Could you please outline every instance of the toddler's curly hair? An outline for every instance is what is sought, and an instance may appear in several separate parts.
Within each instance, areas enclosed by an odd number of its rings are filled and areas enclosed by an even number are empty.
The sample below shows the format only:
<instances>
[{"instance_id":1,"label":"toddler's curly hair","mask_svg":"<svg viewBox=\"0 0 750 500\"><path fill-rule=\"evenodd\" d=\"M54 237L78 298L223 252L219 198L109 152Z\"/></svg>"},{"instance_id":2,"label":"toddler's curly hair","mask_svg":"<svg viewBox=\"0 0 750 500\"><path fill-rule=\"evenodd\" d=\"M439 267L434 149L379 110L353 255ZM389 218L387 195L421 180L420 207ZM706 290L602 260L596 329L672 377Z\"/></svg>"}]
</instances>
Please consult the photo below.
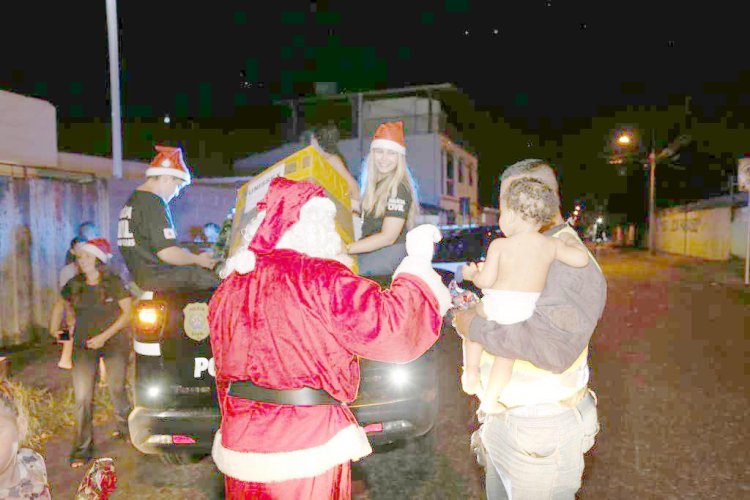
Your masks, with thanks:
<instances>
[{"instance_id":1,"label":"toddler's curly hair","mask_svg":"<svg viewBox=\"0 0 750 500\"><path fill-rule=\"evenodd\" d=\"M557 207L557 198L553 190L546 184L539 179L528 177L524 177L512 181L503 198L506 207L516 212L526 221L543 226L550 222L553 218Z\"/></svg>"}]
</instances>

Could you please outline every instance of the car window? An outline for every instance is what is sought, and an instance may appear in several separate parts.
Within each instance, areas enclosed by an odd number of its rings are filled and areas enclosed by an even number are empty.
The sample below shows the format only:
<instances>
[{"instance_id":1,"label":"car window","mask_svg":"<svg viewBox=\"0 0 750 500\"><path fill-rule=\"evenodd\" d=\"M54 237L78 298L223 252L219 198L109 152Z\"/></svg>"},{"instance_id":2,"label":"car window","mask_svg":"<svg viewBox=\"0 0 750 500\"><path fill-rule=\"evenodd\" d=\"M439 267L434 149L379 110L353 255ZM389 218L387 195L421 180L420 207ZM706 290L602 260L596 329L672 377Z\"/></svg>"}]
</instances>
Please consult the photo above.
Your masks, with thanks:
<instances>
[{"instance_id":1,"label":"car window","mask_svg":"<svg viewBox=\"0 0 750 500\"><path fill-rule=\"evenodd\" d=\"M445 231L443 238L438 245L433 262L452 262L475 261L484 260L486 249L491 240L501 235L498 227L489 227L475 228L463 230L451 231Z\"/></svg>"}]
</instances>

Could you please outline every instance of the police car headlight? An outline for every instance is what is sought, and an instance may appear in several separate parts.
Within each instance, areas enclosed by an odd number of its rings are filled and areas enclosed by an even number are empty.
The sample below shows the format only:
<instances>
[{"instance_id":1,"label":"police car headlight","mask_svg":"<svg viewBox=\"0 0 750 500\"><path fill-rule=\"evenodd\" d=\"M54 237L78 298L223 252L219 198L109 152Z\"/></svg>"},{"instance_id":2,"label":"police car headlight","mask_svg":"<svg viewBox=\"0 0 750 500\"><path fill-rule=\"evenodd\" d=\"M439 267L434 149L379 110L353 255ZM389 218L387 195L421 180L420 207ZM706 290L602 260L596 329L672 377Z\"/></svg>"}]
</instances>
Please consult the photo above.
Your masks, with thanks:
<instances>
[{"instance_id":1,"label":"police car headlight","mask_svg":"<svg viewBox=\"0 0 750 500\"><path fill-rule=\"evenodd\" d=\"M141 325L148 327L153 327L157 322L159 318L159 312L154 308L149 308L145 307L138 310L138 320Z\"/></svg>"},{"instance_id":2,"label":"police car headlight","mask_svg":"<svg viewBox=\"0 0 750 500\"><path fill-rule=\"evenodd\" d=\"M397 387L401 387L405 386L408 382L410 377L409 376L408 370L402 367L398 367L391 370L390 377L391 383Z\"/></svg>"}]
</instances>

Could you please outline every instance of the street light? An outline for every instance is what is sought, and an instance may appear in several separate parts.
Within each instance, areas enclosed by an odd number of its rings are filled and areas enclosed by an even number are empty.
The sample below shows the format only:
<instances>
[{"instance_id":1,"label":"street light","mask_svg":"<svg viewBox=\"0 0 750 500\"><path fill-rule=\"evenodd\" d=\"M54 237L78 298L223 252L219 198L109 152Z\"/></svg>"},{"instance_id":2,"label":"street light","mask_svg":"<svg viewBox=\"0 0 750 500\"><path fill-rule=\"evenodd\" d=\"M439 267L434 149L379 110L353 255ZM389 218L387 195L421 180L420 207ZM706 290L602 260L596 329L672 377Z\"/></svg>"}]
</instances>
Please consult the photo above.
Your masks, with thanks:
<instances>
[{"instance_id":1,"label":"street light","mask_svg":"<svg viewBox=\"0 0 750 500\"><path fill-rule=\"evenodd\" d=\"M690 135L681 135L661 151L658 155L656 154L655 133L654 129L651 129L651 148L648 156L649 166L649 232L648 237L649 253L655 254L655 229L656 224L655 205L655 172L657 160L665 159L675 155L680 148L690 143L692 139ZM631 134L623 132L617 138L617 144L629 146L632 142Z\"/></svg>"},{"instance_id":2,"label":"street light","mask_svg":"<svg viewBox=\"0 0 750 500\"><path fill-rule=\"evenodd\" d=\"M617 139L618 144L625 146L629 145L630 144L632 140L629 134L623 133Z\"/></svg>"}]
</instances>

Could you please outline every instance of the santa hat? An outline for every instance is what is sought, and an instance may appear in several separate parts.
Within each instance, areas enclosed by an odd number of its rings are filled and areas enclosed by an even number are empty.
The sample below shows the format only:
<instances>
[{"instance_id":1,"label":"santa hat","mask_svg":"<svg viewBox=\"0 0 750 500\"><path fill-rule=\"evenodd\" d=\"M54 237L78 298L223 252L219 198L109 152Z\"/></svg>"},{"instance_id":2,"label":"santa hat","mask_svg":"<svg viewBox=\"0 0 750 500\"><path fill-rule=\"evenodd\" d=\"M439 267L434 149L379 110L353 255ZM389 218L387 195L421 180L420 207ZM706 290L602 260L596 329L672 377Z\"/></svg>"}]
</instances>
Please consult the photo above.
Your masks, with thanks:
<instances>
[{"instance_id":1,"label":"santa hat","mask_svg":"<svg viewBox=\"0 0 750 500\"><path fill-rule=\"evenodd\" d=\"M375 132L370 148L380 148L395 151L401 154L406 154L404 128L402 121L396 122L387 122L379 125Z\"/></svg>"},{"instance_id":2,"label":"santa hat","mask_svg":"<svg viewBox=\"0 0 750 500\"><path fill-rule=\"evenodd\" d=\"M96 239L89 240L85 242L79 243L75 246L76 253L82 252L86 252L93 255L106 264L112 256L111 251L111 246L108 240L104 238L94 238Z\"/></svg>"},{"instance_id":3,"label":"santa hat","mask_svg":"<svg viewBox=\"0 0 750 500\"><path fill-rule=\"evenodd\" d=\"M281 177L272 179L265 197L257 204L258 215L242 230L243 237L249 245L228 258L225 266L220 273L221 278L225 278L234 271L245 274L255 269L256 255L270 254L275 248L287 248L297 250L312 256L334 258L342 249L341 242L336 233L334 219L337 207L326 196L323 188L310 182L294 181ZM350 261L344 265L352 265Z\"/></svg>"},{"instance_id":4,"label":"santa hat","mask_svg":"<svg viewBox=\"0 0 750 500\"><path fill-rule=\"evenodd\" d=\"M302 181L298 182L281 177L272 179L266 196L257 205L257 209L265 213L263 221L258 228L248 248L257 254L266 254L272 252L276 247L279 241L286 231L299 221L301 209L307 202L316 197L326 198L325 192L322 187L314 183Z\"/></svg>"},{"instance_id":5,"label":"santa hat","mask_svg":"<svg viewBox=\"0 0 750 500\"><path fill-rule=\"evenodd\" d=\"M168 175L182 179L188 184L192 181L190 171L183 159L182 152L180 148L156 145L157 154L150 164L150 168L146 169L146 177L155 176Z\"/></svg>"}]
</instances>

